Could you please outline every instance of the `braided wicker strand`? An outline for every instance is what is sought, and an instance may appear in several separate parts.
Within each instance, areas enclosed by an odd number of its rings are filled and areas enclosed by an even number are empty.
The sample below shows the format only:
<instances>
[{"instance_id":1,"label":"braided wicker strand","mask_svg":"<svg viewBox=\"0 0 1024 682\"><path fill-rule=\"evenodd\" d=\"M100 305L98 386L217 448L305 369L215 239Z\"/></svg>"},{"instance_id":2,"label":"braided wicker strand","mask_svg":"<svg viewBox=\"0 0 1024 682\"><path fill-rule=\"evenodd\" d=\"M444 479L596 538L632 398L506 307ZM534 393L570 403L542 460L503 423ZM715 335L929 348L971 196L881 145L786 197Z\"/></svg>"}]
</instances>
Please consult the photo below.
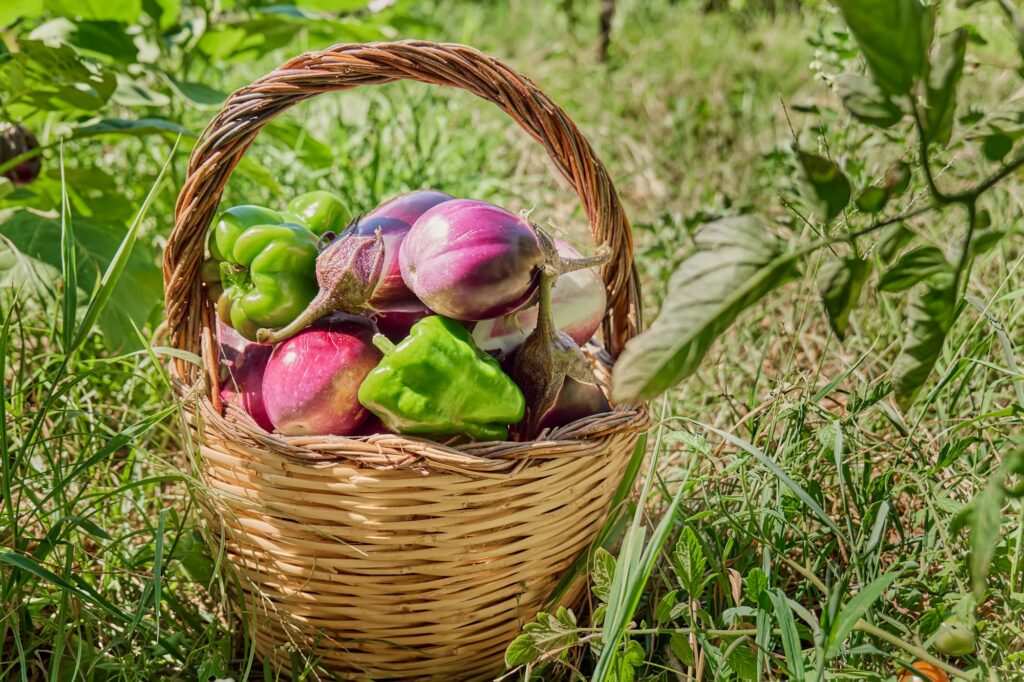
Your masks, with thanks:
<instances>
[{"instance_id":1,"label":"braided wicker strand","mask_svg":"<svg viewBox=\"0 0 1024 682\"><path fill-rule=\"evenodd\" d=\"M343 679L477 680L492 677L501 667L503 650L522 626L546 605L551 589L594 538L641 433L650 425L645 405L628 405L545 432L536 441L448 444L387 434L361 438L330 436L286 437L264 432L237 406L219 404L212 312L197 277L207 232L230 174L267 121L293 105L321 93L405 79L465 89L497 105L539 142L579 196L597 244L608 244L615 257L602 271L610 299L602 333L609 350L587 347L599 380L607 387L611 360L640 326L639 298L629 225L608 174L575 124L530 81L499 62L465 46L410 42L343 45L297 57L231 96L197 141L177 204L176 222L163 259L169 336L174 347L202 354L206 372L182 359L172 361L172 375L185 402L186 423L197 445L198 468L206 485L202 500L210 537L222 539L236 599L263 659L287 671L296 649ZM561 602L574 603L585 584L578 581Z\"/></svg>"}]
</instances>

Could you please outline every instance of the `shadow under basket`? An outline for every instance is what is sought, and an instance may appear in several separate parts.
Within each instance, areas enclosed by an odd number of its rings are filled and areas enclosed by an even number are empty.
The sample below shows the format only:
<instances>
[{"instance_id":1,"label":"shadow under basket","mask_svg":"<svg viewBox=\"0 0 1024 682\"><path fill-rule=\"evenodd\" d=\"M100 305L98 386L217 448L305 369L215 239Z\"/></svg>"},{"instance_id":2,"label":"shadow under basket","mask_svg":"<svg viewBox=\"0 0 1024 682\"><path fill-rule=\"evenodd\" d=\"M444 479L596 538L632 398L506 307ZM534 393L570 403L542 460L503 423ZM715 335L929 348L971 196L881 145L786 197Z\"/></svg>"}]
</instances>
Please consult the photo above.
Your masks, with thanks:
<instances>
[{"instance_id":1,"label":"shadow under basket","mask_svg":"<svg viewBox=\"0 0 1024 682\"><path fill-rule=\"evenodd\" d=\"M171 344L203 356L203 368L176 358L171 371L183 396L205 491L203 505L211 537L222 539L238 606L264 660L287 673L296 652L340 679L484 680L501 673L504 649L540 608L549 608L553 589L597 535L649 416L644 405L628 405L546 432L537 441L477 443L455 446L390 434L361 437L284 437L262 431L245 413L218 400L213 313L197 276L207 233L228 177L263 125L293 104L323 92L404 79L463 88L496 104L544 146L557 168L578 193L596 243L608 245L615 257L602 271L610 302L601 333L608 348L590 352L599 380L608 385L610 363L639 326L640 309L629 225L606 171L572 121L531 82L494 59L465 46L408 41L334 47L300 56L231 96L195 145L163 263ZM578 601L585 583L580 580L560 598L563 605Z\"/></svg>"}]
</instances>

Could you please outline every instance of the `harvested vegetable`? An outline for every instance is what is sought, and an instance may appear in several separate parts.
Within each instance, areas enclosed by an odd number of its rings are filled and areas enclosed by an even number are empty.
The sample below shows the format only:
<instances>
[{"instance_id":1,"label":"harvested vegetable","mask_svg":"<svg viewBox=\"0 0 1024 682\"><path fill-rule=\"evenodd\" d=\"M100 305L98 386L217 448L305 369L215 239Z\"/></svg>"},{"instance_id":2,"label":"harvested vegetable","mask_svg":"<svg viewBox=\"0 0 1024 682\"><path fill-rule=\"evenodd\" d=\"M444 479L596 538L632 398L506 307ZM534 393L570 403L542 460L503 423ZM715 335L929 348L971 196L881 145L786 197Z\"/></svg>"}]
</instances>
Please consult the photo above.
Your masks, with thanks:
<instances>
[{"instance_id":1,"label":"harvested vegetable","mask_svg":"<svg viewBox=\"0 0 1024 682\"><path fill-rule=\"evenodd\" d=\"M560 255L552 239L541 228L534 228L546 257L546 262L540 273L538 324L516 353L511 375L524 394L528 405L526 417L517 430L519 436L524 439L533 439L544 429L563 425L581 418L610 410L610 406L594 375L592 367L578 346L568 334L559 330L555 324L552 309L552 289L560 274L606 262L609 256L607 252L594 258L567 259Z\"/></svg>"},{"instance_id":2,"label":"harvested vegetable","mask_svg":"<svg viewBox=\"0 0 1024 682\"><path fill-rule=\"evenodd\" d=\"M359 388L359 402L381 419L386 427L396 433L438 436L464 434L475 440L505 440L508 435L508 426L522 420L525 407L523 394L495 360L475 346L468 331L456 321L439 316L430 316L416 323L407 338L395 345L379 334L372 339L384 354L380 364L370 372Z\"/></svg>"},{"instance_id":3,"label":"harvested vegetable","mask_svg":"<svg viewBox=\"0 0 1024 682\"><path fill-rule=\"evenodd\" d=\"M227 375L221 385L221 398L226 402L237 402L261 428L269 432L273 430L272 422L268 414L264 399L262 386L265 370L273 349L271 346L254 343L250 343L236 356L232 365L228 367Z\"/></svg>"},{"instance_id":4,"label":"harvested vegetable","mask_svg":"<svg viewBox=\"0 0 1024 682\"><path fill-rule=\"evenodd\" d=\"M427 211L417 220L403 242L400 254L400 265L403 278L408 287L433 311L450 318L468 321L489 319L513 312L527 303L535 291L538 271L545 259L536 237L527 220L493 204L474 200L452 200L440 204Z\"/></svg>"},{"instance_id":5,"label":"harvested vegetable","mask_svg":"<svg viewBox=\"0 0 1024 682\"><path fill-rule=\"evenodd\" d=\"M424 316L430 312L403 281L399 261L400 247L411 227L423 213L439 204L454 199L450 195L436 190L422 190L407 193L382 204L355 222L351 229L356 234L363 236L372 236L379 230L384 242L384 260L380 282L374 294L374 299L386 303L388 310L411 312L422 311Z\"/></svg>"},{"instance_id":6,"label":"harvested vegetable","mask_svg":"<svg viewBox=\"0 0 1024 682\"><path fill-rule=\"evenodd\" d=\"M606 306L606 295L603 281L594 269L584 269L568 273L558 278L554 285L551 296L552 312L556 327L567 334L579 345L584 345L594 336L602 321ZM520 347L530 333L536 328L539 306L534 304L506 316L478 322L474 325L472 333L476 343L483 350L510 354ZM554 239L559 254L565 258L580 258L581 254L562 240Z\"/></svg>"},{"instance_id":7,"label":"harvested vegetable","mask_svg":"<svg viewBox=\"0 0 1024 682\"><path fill-rule=\"evenodd\" d=\"M242 206L226 210L215 227L210 246L213 262L219 262L219 283L209 281L214 276L209 262L204 267L203 276L214 295L220 290L217 302L218 316L248 340L257 340L257 331L262 327L285 325L302 312L316 294L316 284L313 272L317 254L317 238L306 228L291 224L273 224L262 221L276 217L274 212L259 207Z\"/></svg>"},{"instance_id":8,"label":"harvested vegetable","mask_svg":"<svg viewBox=\"0 0 1024 682\"><path fill-rule=\"evenodd\" d=\"M285 435L349 435L355 433L367 419L368 413L359 402L356 392L366 376L377 364L382 355L372 343L374 328L367 319L345 315L323 320L286 341L274 347L264 374L262 387L268 415L277 431Z\"/></svg>"},{"instance_id":9,"label":"harvested vegetable","mask_svg":"<svg viewBox=\"0 0 1024 682\"><path fill-rule=\"evenodd\" d=\"M335 194L325 191L312 191L296 196L288 203L283 216L286 221L299 224L307 228L317 236L321 236L328 232L341 232L353 218L351 212L343 200Z\"/></svg>"}]
</instances>

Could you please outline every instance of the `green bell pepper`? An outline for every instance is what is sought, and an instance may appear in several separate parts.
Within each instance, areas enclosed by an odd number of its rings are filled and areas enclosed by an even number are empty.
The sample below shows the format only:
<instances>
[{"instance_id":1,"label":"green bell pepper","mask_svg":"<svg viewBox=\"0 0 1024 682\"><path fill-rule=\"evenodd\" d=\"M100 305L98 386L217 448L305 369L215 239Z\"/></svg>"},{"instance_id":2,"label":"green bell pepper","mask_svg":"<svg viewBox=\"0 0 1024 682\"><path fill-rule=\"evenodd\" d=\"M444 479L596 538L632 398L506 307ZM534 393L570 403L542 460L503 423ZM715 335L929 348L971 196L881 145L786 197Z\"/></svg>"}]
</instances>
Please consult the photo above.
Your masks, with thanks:
<instances>
[{"instance_id":1,"label":"green bell pepper","mask_svg":"<svg viewBox=\"0 0 1024 682\"><path fill-rule=\"evenodd\" d=\"M222 213L213 229L209 245L212 258L203 265L202 277L210 287L211 294L216 294L218 316L247 339L255 340L259 328L284 326L303 311L318 291L314 265L318 254L318 237L304 227L280 222L280 215L269 209L253 206L240 206L229 209ZM215 263L220 272L213 272ZM214 280L219 274L219 282Z\"/></svg>"},{"instance_id":2,"label":"green bell pepper","mask_svg":"<svg viewBox=\"0 0 1024 682\"><path fill-rule=\"evenodd\" d=\"M346 204L336 195L326 191L313 191L298 195L289 202L284 213L284 218L289 222L294 222L306 227L317 236L321 236L328 231L340 234L348 225L352 218L351 212Z\"/></svg>"},{"instance_id":3,"label":"green bell pepper","mask_svg":"<svg viewBox=\"0 0 1024 682\"><path fill-rule=\"evenodd\" d=\"M380 334L374 336L374 342L384 354L383 360L365 378L358 391L359 402L380 418L387 428L397 433L438 436L464 434L476 440L505 440L508 436L508 425L522 421L525 409L525 400L520 390L495 360L477 347L468 331L456 321L439 316L430 316L416 323L408 336L396 346Z\"/></svg>"}]
</instances>

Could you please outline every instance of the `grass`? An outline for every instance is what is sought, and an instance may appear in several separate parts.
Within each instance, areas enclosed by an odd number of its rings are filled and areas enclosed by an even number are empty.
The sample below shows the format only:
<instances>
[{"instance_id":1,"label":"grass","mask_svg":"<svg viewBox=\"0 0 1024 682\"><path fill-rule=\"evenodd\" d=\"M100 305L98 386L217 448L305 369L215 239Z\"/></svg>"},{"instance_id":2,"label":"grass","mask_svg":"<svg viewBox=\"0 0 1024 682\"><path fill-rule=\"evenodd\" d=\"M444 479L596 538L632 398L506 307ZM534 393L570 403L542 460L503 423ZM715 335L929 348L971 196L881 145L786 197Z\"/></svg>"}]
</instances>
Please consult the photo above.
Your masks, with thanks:
<instances>
[{"instance_id":1,"label":"grass","mask_svg":"<svg viewBox=\"0 0 1024 682\"><path fill-rule=\"evenodd\" d=\"M909 413L871 396L899 348L903 330L897 300L875 295L853 316L851 337L840 344L822 318L812 262L802 278L747 314L716 344L699 374L654 406L656 464L642 470L632 534L610 548L624 567L611 588L628 607L608 607L604 624L589 621L591 608L577 614L581 637L615 628L623 647L641 648L637 679L822 679L890 680L923 652L940 621L951 613L977 619L979 654L947 662L983 680L1014 679L1024 674L1024 527L1020 503L1010 504L988 589L978 602L972 597L966 538L954 522L1021 434L1020 350L1024 294L1019 233L1021 183L1015 179L985 201L996 223L1018 231L976 264L967 288L973 302L961 315L924 395ZM189 680L227 672L237 679L275 678L256 662L217 576L218 550L197 536L197 491L157 342L134 354L115 355L93 334L72 354L76 321L90 307L50 279L1 291L3 497L0 603L0 680ZM798 134L842 147L857 134L838 120L816 132L797 105L829 102L828 88L810 78L817 55L809 41L835 20L822 8L770 17L755 12L705 14L686 2L620 0L610 64L597 64L596 4L519 2L442 3L435 14L449 19L418 37L470 42L528 73L579 122L612 172L633 221L647 307L655 310L669 273L688 249L688 234L707 216L754 207L786 220L795 239L809 235L782 205L794 196L783 148L792 139L784 105ZM488 105L416 85L392 85L316 99L268 130L249 154L263 166L235 175L226 202L260 202L313 186L339 190L360 207L411 187L430 185L543 213L585 244L577 202L553 176L539 148ZM101 162L112 176L134 165L145 169L130 195L140 205L167 150L129 142ZM157 191L142 238L159 244L185 166L181 151ZM209 76L217 87L235 88L272 67L289 50ZM981 160L967 153L948 159L943 181L981 177ZM1012 84L997 76L986 81L984 60L972 97L1003 97ZM549 667L552 678L609 664L608 653ZM978 26L993 36L984 58L1006 59L1007 43L986 13ZM918 224L939 246L958 228L953 217ZM648 553L650 571L624 557L643 557L640 526L665 530ZM67 149L69 170L86 162L83 148ZM198 126L212 111L184 112Z\"/></svg>"}]
</instances>

